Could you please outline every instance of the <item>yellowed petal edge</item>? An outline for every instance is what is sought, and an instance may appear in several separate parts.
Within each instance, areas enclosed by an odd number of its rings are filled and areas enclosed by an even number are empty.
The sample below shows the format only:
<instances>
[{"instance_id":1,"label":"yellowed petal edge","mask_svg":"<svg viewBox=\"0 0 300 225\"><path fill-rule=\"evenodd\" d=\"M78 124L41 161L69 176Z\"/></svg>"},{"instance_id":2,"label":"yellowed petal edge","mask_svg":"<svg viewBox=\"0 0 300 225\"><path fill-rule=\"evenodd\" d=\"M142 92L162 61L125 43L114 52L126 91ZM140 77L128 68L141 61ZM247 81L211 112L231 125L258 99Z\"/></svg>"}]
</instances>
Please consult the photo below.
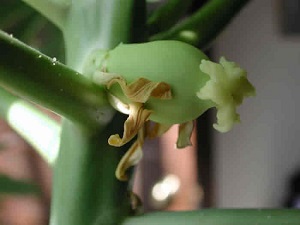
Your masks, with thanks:
<instances>
[{"instance_id":1,"label":"yellowed petal edge","mask_svg":"<svg viewBox=\"0 0 300 225\"><path fill-rule=\"evenodd\" d=\"M134 142L130 148L125 154L120 161L115 172L116 178L122 181L126 181L128 178L128 176L126 174L126 170L132 166L136 165L141 159L143 155L142 148L142 146L144 142L145 135L144 128L141 128L138 133L138 137L136 141Z\"/></svg>"},{"instance_id":2,"label":"yellowed petal edge","mask_svg":"<svg viewBox=\"0 0 300 225\"><path fill-rule=\"evenodd\" d=\"M143 108L143 105L140 103L131 103L133 104L129 104L130 112L129 116L125 122L124 125L124 130L122 139L118 134L113 135L112 134L108 140L108 143L113 146L119 147L125 144L131 140L138 132L144 125L144 124L148 119L151 113L151 111Z\"/></svg>"},{"instance_id":3,"label":"yellowed petal edge","mask_svg":"<svg viewBox=\"0 0 300 225\"><path fill-rule=\"evenodd\" d=\"M192 121L187 122L182 124L179 124L178 131L178 136L176 144L176 148L184 148L188 146L191 146L192 144L190 139L193 131L194 126L194 122Z\"/></svg>"},{"instance_id":4,"label":"yellowed petal edge","mask_svg":"<svg viewBox=\"0 0 300 225\"><path fill-rule=\"evenodd\" d=\"M150 97L158 98L162 100L172 99L171 89L170 85L164 82L154 82L142 77L128 85L124 77L120 75L101 71L99 71L94 74L93 78L93 82L101 85L106 85L108 89L114 84L117 83L119 84L124 94L127 98L133 102L145 103Z\"/></svg>"},{"instance_id":5,"label":"yellowed petal edge","mask_svg":"<svg viewBox=\"0 0 300 225\"><path fill-rule=\"evenodd\" d=\"M128 180L128 176L126 174L126 170L132 166L136 165L141 159L143 155L141 143L140 145L139 141L136 141L125 154L120 161L115 172L117 179L124 181Z\"/></svg>"}]
</instances>

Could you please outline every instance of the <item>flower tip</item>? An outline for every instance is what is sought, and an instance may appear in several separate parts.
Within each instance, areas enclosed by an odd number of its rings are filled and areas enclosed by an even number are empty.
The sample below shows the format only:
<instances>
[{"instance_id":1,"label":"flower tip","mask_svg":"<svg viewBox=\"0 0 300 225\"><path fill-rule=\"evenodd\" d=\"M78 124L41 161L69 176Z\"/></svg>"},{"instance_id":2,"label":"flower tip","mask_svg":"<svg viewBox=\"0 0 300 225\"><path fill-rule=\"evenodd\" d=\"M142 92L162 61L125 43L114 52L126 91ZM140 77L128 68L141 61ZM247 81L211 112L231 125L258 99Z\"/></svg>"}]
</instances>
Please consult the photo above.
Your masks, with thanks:
<instances>
[{"instance_id":1,"label":"flower tip","mask_svg":"<svg viewBox=\"0 0 300 225\"><path fill-rule=\"evenodd\" d=\"M194 122L192 121L187 122L182 124L179 124L178 131L178 137L175 148L177 149L181 149L190 146L192 146L191 139L192 134L194 126Z\"/></svg>"},{"instance_id":2,"label":"flower tip","mask_svg":"<svg viewBox=\"0 0 300 225\"><path fill-rule=\"evenodd\" d=\"M120 181L124 181L124 182L128 180L128 176L124 173L120 173L120 171L116 170L115 173L115 177Z\"/></svg>"},{"instance_id":3,"label":"flower tip","mask_svg":"<svg viewBox=\"0 0 300 225\"><path fill-rule=\"evenodd\" d=\"M227 61L225 57L221 57L220 64L212 62L208 60L202 60L200 67L200 70L208 75L210 78L197 94L198 97L203 100L209 100L214 103L217 110L217 123L212 126L221 133L227 132L232 129L234 124L240 122L239 114L236 111L236 107L242 104L244 97L255 96L255 89L252 84L248 80L246 71L239 67L236 63Z\"/></svg>"},{"instance_id":4,"label":"flower tip","mask_svg":"<svg viewBox=\"0 0 300 225\"><path fill-rule=\"evenodd\" d=\"M218 123L214 123L213 126L213 128L221 133L226 133L230 131L233 127L235 123L239 123L242 122L238 119L234 119L230 120L233 122L230 123L220 124L218 120Z\"/></svg>"},{"instance_id":5,"label":"flower tip","mask_svg":"<svg viewBox=\"0 0 300 225\"><path fill-rule=\"evenodd\" d=\"M123 144L122 140L118 134L113 134L115 135L111 135L108 140L109 145L113 146L118 147L122 146L124 143Z\"/></svg>"}]
</instances>

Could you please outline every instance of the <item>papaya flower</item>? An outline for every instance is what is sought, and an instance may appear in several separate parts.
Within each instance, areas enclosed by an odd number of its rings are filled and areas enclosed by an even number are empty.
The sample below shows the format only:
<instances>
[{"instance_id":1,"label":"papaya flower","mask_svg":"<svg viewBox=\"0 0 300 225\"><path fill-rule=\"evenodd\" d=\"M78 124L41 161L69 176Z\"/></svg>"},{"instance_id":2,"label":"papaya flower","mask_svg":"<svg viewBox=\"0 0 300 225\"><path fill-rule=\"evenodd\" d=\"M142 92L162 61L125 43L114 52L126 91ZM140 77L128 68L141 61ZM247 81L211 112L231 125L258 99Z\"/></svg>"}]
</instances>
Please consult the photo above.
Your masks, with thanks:
<instances>
[{"instance_id":1,"label":"papaya flower","mask_svg":"<svg viewBox=\"0 0 300 225\"><path fill-rule=\"evenodd\" d=\"M211 107L217 108L216 117L216 122L212 127L221 132L228 132L236 122L240 122L240 117L236 110L246 96L255 96L255 89L248 80L246 71L239 67L236 63L227 61L223 56L218 63L211 62L204 53L195 47L179 41L157 41L140 44L120 44L112 50L103 50L95 51L90 57L85 72L94 83L106 89L111 104L116 110L129 115L124 124L124 131L122 137L117 134L111 135L108 141L110 145L118 147L127 143L137 135L136 140L120 161L116 170L116 177L120 180L127 180L126 169L138 163L142 156L142 148L145 138L151 138L162 135L174 124L179 124L178 138L176 148L183 148L191 144L190 139L193 128L193 121Z\"/></svg>"}]
</instances>

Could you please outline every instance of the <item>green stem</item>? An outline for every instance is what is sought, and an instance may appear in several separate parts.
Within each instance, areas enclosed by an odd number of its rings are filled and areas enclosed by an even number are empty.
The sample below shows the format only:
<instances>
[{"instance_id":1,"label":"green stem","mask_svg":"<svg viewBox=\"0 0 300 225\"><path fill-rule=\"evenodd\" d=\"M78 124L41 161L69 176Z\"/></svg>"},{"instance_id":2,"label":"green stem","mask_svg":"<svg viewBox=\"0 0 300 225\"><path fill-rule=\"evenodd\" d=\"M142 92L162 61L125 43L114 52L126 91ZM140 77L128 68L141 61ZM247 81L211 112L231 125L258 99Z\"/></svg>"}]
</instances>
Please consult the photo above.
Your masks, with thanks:
<instances>
[{"instance_id":1,"label":"green stem","mask_svg":"<svg viewBox=\"0 0 300 225\"><path fill-rule=\"evenodd\" d=\"M40 191L37 185L25 181L17 180L11 178L5 175L1 174L0 175L0 194L2 195L6 195L10 194L13 195L17 195L40 194Z\"/></svg>"},{"instance_id":2,"label":"green stem","mask_svg":"<svg viewBox=\"0 0 300 225\"><path fill-rule=\"evenodd\" d=\"M22 43L3 32L0 32L0 49L2 54L0 54L0 85L21 97L41 105L67 118L84 126L92 127L96 127L103 123L103 120L106 120L107 104L104 91L97 87L90 81L76 72L59 63Z\"/></svg>"},{"instance_id":3,"label":"green stem","mask_svg":"<svg viewBox=\"0 0 300 225\"><path fill-rule=\"evenodd\" d=\"M60 139L60 125L55 121L44 114L34 106L0 88L1 103L0 106L0 116L3 117L14 130L34 147L37 152L50 164L54 164L56 158L58 154L58 150Z\"/></svg>"},{"instance_id":4,"label":"green stem","mask_svg":"<svg viewBox=\"0 0 300 225\"><path fill-rule=\"evenodd\" d=\"M71 4L71 0L22 0L26 3L38 11L47 18L53 23L61 29L63 29L66 19L67 13L68 15L68 10Z\"/></svg>"},{"instance_id":5,"label":"green stem","mask_svg":"<svg viewBox=\"0 0 300 225\"><path fill-rule=\"evenodd\" d=\"M300 210L269 209L207 209L203 210L186 212L161 212L148 214L141 216L129 218L122 225L173 225L218 225L242 225L281 225L285 224L294 225L298 225L300 220Z\"/></svg>"},{"instance_id":6,"label":"green stem","mask_svg":"<svg viewBox=\"0 0 300 225\"><path fill-rule=\"evenodd\" d=\"M147 21L149 34L152 35L156 33L162 32L171 27L178 22L178 21L186 12L192 4L194 0L168 0L166 3L156 10L151 14Z\"/></svg>"},{"instance_id":7,"label":"green stem","mask_svg":"<svg viewBox=\"0 0 300 225\"><path fill-rule=\"evenodd\" d=\"M194 14L177 25L170 29L165 32L160 33L155 35L150 38L151 41L157 40L170 39L183 41L191 44L201 48L207 48L211 42L215 39L222 30L229 24L232 19L242 8L250 0L212 0L207 3Z\"/></svg>"},{"instance_id":8,"label":"green stem","mask_svg":"<svg viewBox=\"0 0 300 225\"><path fill-rule=\"evenodd\" d=\"M51 225L81 225L85 224L110 225L119 224L129 212L129 205L127 189L127 183L116 180L114 173L121 155L120 150L110 146L107 143L108 136L114 132L110 128L97 132L89 132L82 129L69 121L64 121L62 135L62 139L59 156L55 166L51 213Z\"/></svg>"},{"instance_id":9,"label":"green stem","mask_svg":"<svg viewBox=\"0 0 300 225\"><path fill-rule=\"evenodd\" d=\"M133 9L135 1L141 2L141 0L114 1L116 0L109 1L105 0L91 0L87 1L78 1L71 6L65 28L63 31L66 47L66 54L67 64L72 68L78 71L82 71L85 63L86 59L93 50L98 49L109 49L114 47L121 42L130 42L131 38L131 20L133 16ZM120 8L122 9L120 13Z\"/></svg>"},{"instance_id":10,"label":"green stem","mask_svg":"<svg viewBox=\"0 0 300 225\"><path fill-rule=\"evenodd\" d=\"M115 177L115 170L120 159L129 146L125 148L117 148L109 146L107 142L109 135L116 133L121 133L123 129L123 121L120 121L119 114L105 127L105 123L98 125L98 130L91 131L80 127L68 120L64 121L63 126L59 156L55 165L54 174L54 181L51 210L51 225L81 225L85 224L98 225L114 225L119 224L130 211L128 192L128 182L120 182ZM118 0L93 0L89 1L79 1L72 5L64 34L67 52L67 62L71 67L81 71L84 66L85 59L94 48L100 48L109 49L114 47L121 42L130 42L132 35L131 36L132 25L131 21L136 2L133 0L122 1ZM140 3L144 0L136 0Z\"/></svg>"}]
</instances>

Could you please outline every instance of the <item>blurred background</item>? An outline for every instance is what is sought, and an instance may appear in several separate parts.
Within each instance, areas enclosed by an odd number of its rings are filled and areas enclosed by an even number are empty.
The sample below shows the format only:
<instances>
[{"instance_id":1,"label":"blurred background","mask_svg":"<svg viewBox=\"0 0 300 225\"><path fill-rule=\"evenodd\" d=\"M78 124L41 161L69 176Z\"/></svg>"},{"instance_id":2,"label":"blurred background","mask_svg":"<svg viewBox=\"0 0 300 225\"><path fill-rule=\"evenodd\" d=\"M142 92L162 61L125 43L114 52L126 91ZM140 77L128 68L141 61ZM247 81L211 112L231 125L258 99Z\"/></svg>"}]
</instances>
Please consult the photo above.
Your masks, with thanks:
<instances>
[{"instance_id":1,"label":"blurred background","mask_svg":"<svg viewBox=\"0 0 300 225\"><path fill-rule=\"evenodd\" d=\"M181 210L214 207L255 208L268 207L300 207L300 151L298 142L300 129L297 117L300 112L298 101L300 82L300 0L252 0L229 25L207 52L213 60L217 61L222 56L239 64L248 71L248 77L257 89L257 97L246 99L245 104L239 108L242 123L235 126L233 130L225 134L219 134L211 128L216 113L211 109L197 120L193 137L193 147L183 150L175 150L174 145L177 131L175 126L160 139L147 141L144 151L144 158L136 170L135 191L142 198L145 211L160 210ZM5 190L0 195L0 224L9 225L38 225L47 224L51 194L51 170L27 143L13 131L4 121L0 121L0 173L10 177L12 182L23 181L31 186L24 186L23 190L10 193L6 192L3 184L7 185L7 182L0 183L0 190ZM12 33L17 37L63 62L61 37L55 29L33 11L25 7L20 1L0 0L0 9L1 13L11 10L12 13L0 18L0 28ZM206 1L199 1L191 8L190 13ZM29 24L31 29L24 32L24 24ZM151 5L150 9L162 3L156 1ZM30 38L35 34L38 38Z\"/></svg>"},{"instance_id":2,"label":"blurred background","mask_svg":"<svg viewBox=\"0 0 300 225\"><path fill-rule=\"evenodd\" d=\"M218 58L223 55L232 60L237 62L248 71L249 78L257 89L257 97L248 99L240 109L242 123L227 134L223 135L214 132L213 162L215 197L215 206L220 207L280 207L284 206L291 184L291 177L295 176L300 169L299 126L297 119L300 108L299 103L300 67L300 1L296 0L268 0L262 1L254 0L249 3L240 14L223 33L213 47L214 57ZM299 180L298 182L298 196L299 194Z\"/></svg>"}]
</instances>

